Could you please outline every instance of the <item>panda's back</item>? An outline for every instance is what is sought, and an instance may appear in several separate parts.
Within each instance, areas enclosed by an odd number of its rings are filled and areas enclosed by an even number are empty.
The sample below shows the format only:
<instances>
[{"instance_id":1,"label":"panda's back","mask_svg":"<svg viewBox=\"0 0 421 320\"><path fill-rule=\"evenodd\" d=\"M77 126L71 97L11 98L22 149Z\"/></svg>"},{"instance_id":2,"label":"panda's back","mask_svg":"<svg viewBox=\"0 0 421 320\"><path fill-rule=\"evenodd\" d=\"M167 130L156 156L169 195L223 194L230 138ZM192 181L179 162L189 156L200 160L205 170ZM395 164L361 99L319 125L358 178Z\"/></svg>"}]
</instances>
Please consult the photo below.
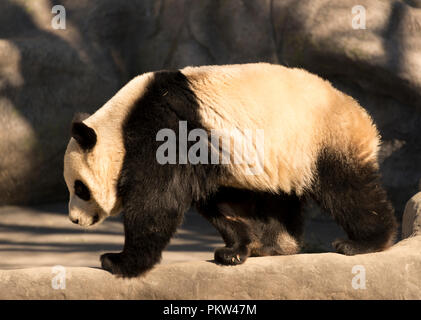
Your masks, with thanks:
<instances>
[{"instance_id":1,"label":"panda's back","mask_svg":"<svg viewBox=\"0 0 421 320\"><path fill-rule=\"evenodd\" d=\"M256 176L245 174L247 164L232 165L233 179L225 185L276 191L281 190L288 192L293 190L299 194L312 182L317 159L321 151L327 148L360 158L364 161L376 160L378 144L378 133L367 113L352 98L337 90L327 81L304 70L265 63L250 64L218 66L190 67L181 70L188 78L191 86L199 101L202 120L207 128L217 130L228 130L232 128L247 129L255 132L259 129L264 129L264 173Z\"/></svg>"}]
</instances>

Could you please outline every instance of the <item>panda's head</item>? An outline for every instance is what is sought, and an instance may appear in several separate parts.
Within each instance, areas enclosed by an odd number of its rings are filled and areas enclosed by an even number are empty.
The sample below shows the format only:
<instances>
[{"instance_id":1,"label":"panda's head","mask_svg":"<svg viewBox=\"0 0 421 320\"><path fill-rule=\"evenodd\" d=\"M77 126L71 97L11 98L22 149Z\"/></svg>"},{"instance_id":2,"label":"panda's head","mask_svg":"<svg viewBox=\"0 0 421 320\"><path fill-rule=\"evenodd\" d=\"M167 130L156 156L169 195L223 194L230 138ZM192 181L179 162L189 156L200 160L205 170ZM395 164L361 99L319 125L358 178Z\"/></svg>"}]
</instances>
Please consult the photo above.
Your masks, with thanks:
<instances>
[{"instance_id":1,"label":"panda's head","mask_svg":"<svg viewBox=\"0 0 421 320\"><path fill-rule=\"evenodd\" d=\"M69 217L71 221L85 227L91 226L102 221L108 216L119 214L122 210L122 200L117 191L117 187L120 176L125 155L125 149L122 126L131 110L147 88L148 83L153 79L153 73L146 73L133 79L121 89L108 101L92 115L82 114L76 114L71 125L71 137L64 158L64 177L70 194L69 209Z\"/></svg>"},{"instance_id":2,"label":"panda's head","mask_svg":"<svg viewBox=\"0 0 421 320\"><path fill-rule=\"evenodd\" d=\"M100 128L95 128L95 121L90 121L89 115L83 114L77 114L72 122L71 131L71 138L66 151L64 159L64 177L70 194L69 207L69 218L72 222L84 227L88 227L96 224L102 221L108 216L118 214L121 210L121 204L117 194L117 183L119 170L120 154L109 141L96 131L103 130Z\"/></svg>"}]
</instances>

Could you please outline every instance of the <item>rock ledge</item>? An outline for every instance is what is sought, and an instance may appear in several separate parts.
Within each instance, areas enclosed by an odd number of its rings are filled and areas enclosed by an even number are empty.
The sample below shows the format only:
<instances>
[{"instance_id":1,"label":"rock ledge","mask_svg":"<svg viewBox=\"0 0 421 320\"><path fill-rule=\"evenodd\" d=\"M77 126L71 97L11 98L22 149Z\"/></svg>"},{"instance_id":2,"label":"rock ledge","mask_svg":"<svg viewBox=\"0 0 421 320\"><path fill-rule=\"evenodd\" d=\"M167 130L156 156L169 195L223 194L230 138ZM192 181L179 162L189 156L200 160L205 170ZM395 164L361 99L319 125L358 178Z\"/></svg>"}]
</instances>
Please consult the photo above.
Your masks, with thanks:
<instances>
[{"instance_id":1,"label":"rock ledge","mask_svg":"<svg viewBox=\"0 0 421 320\"><path fill-rule=\"evenodd\" d=\"M219 266L210 261L204 261L163 265L159 265L145 276L134 279L125 279L117 278L103 270L91 268L65 268L65 289L53 289L53 280L57 275L50 267L0 271L0 299L421 299L421 236L417 235L400 242L385 252L348 257L333 253L313 254L302 254L290 256L251 258L243 265L233 267ZM354 289L355 284L361 284L363 267L365 271L365 289Z\"/></svg>"}]
</instances>

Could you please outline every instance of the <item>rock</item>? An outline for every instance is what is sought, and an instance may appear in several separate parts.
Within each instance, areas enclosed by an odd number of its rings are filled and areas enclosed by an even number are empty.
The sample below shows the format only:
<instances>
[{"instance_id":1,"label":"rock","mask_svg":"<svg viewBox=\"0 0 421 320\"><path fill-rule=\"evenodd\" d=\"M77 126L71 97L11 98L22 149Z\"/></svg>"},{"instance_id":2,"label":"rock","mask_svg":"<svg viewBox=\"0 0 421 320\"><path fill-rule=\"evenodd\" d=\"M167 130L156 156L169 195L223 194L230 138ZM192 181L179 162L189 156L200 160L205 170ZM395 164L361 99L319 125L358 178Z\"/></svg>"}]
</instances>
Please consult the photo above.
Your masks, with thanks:
<instances>
[{"instance_id":1,"label":"rock","mask_svg":"<svg viewBox=\"0 0 421 320\"><path fill-rule=\"evenodd\" d=\"M111 64L101 52L96 50L93 43L89 44L79 37L79 30L68 21L66 30L53 30L50 25L51 9L47 1L26 2L25 6L12 2L2 0L0 15L0 88L1 92L0 103L0 204L52 202L67 197L63 176L63 157L69 136L71 120L75 111L91 112L95 110L111 97L118 89L121 83ZM73 6L68 4L69 12Z\"/></svg>"},{"instance_id":2,"label":"rock","mask_svg":"<svg viewBox=\"0 0 421 320\"><path fill-rule=\"evenodd\" d=\"M66 197L61 171L61 161L68 136L68 125L74 111L91 111L97 108L131 77L143 72L165 68L179 68L187 65L241 63L255 61L264 61L305 68L330 80L337 87L357 99L372 115L380 130L384 141L381 151L383 181L400 218L408 196L416 192L421 173L421 109L421 13L418 0L391 1L361 0L357 3L365 8L366 29L356 29L352 27L354 0L335 1L325 0L303 1L288 0L220 1L210 0L196 1L184 0L176 1L124 0L117 3L111 0L77 1L61 1L68 13L67 30L52 30L50 22L52 16L49 1L43 0L28 2L1 0L0 25L0 85L2 89L0 104L0 128L7 134L0 144L0 163L0 204L11 203L45 202Z\"/></svg>"},{"instance_id":3,"label":"rock","mask_svg":"<svg viewBox=\"0 0 421 320\"><path fill-rule=\"evenodd\" d=\"M414 196L410 199L406 205L405 210L403 215L402 228L402 238L412 237L417 235L421 235L421 191Z\"/></svg>"},{"instance_id":4,"label":"rock","mask_svg":"<svg viewBox=\"0 0 421 320\"><path fill-rule=\"evenodd\" d=\"M415 8L421 8L421 0L405 0L406 3L411 6Z\"/></svg>"},{"instance_id":5,"label":"rock","mask_svg":"<svg viewBox=\"0 0 421 320\"><path fill-rule=\"evenodd\" d=\"M0 299L421 299L421 236L416 236L402 241L385 252L353 256L345 256L333 253L313 254L303 254L288 256L249 258L244 265L234 266L220 266L210 261L204 261L163 265L159 265L143 277L131 279L117 278L103 270L90 268L67 268L63 269L43 268L12 270L0 270ZM62 283L66 289L53 289L52 285L53 279L56 287ZM60 282L60 276L66 281Z\"/></svg>"}]
</instances>

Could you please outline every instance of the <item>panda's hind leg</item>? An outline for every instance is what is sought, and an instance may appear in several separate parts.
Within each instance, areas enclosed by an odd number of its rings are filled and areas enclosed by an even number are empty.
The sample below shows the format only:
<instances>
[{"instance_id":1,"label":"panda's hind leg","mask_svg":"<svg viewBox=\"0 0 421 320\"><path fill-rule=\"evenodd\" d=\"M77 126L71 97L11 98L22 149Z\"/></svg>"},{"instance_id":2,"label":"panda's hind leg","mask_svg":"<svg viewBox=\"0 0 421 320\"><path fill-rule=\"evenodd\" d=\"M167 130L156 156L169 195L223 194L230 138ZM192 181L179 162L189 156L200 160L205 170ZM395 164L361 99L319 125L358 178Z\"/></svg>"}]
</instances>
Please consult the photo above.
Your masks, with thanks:
<instances>
[{"instance_id":1,"label":"panda's hind leg","mask_svg":"<svg viewBox=\"0 0 421 320\"><path fill-rule=\"evenodd\" d=\"M255 198L255 204L253 217L250 217L253 235L256 240L250 245L251 251L251 256L262 256L285 255L295 254L300 251L303 240L303 225L302 206L303 200L294 195L265 193L256 193Z\"/></svg>"},{"instance_id":2,"label":"panda's hind leg","mask_svg":"<svg viewBox=\"0 0 421 320\"><path fill-rule=\"evenodd\" d=\"M233 265L242 263L250 256L288 255L298 253L301 247L303 228L303 223L301 213L301 201L297 196L268 194L230 188L222 188L216 194L205 202L196 205L199 212L212 223L221 234L226 246L215 250L215 261L222 264Z\"/></svg>"},{"instance_id":3,"label":"panda's hind leg","mask_svg":"<svg viewBox=\"0 0 421 320\"><path fill-rule=\"evenodd\" d=\"M388 200L385 190L380 186L380 176L377 164L373 162L363 163L339 153L325 150L319 158L317 164L317 176L313 190L313 194L316 200L323 208L332 214L335 219L343 228L347 234L349 239L337 239L332 244L337 252L347 255L352 255L371 252L382 251L393 244L397 229L397 224L392 205Z\"/></svg>"},{"instance_id":4,"label":"panda's hind leg","mask_svg":"<svg viewBox=\"0 0 421 320\"><path fill-rule=\"evenodd\" d=\"M224 201L228 194L227 192L219 192L205 202L196 203L196 208L200 214L204 216L218 231L221 235L225 243L225 247L218 248L215 250L214 257L216 262L226 265L235 265L243 263L250 255L250 245L253 241L253 234L248 223L235 215L230 205Z\"/></svg>"}]
</instances>

